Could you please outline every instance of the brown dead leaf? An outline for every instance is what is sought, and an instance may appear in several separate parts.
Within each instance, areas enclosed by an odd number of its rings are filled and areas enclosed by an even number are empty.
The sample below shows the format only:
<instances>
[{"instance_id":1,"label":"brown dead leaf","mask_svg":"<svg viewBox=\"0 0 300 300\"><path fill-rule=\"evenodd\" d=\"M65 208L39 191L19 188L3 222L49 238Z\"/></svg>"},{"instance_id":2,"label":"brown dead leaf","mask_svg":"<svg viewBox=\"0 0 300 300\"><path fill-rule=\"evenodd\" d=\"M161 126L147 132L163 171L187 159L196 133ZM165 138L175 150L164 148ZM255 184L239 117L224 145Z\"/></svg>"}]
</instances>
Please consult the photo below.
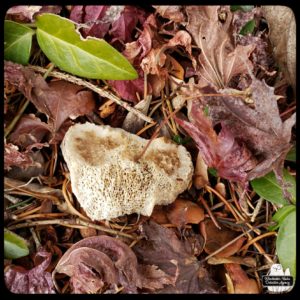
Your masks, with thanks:
<instances>
[{"instance_id":1,"label":"brown dead leaf","mask_svg":"<svg viewBox=\"0 0 300 300\"><path fill-rule=\"evenodd\" d=\"M46 134L50 132L50 127L45 123L41 121L38 117L33 114L24 114L19 121L15 127L13 132L9 136L9 141L12 143L25 149L30 146L36 143L40 143Z\"/></svg>"},{"instance_id":2,"label":"brown dead leaf","mask_svg":"<svg viewBox=\"0 0 300 300\"><path fill-rule=\"evenodd\" d=\"M234 287L234 294L259 294L260 292L257 282L253 279L249 279L245 271L241 268L240 264L230 263L228 264L224 264L225 268L229 275Z\"/></svg>"},{"instance_id":3,"label":"brown dead leaf","mask_svg":"<svg viewBox=\"0 0 300 300\"><path fill-rule=\"evenodd\" d=\"M11 143L6 144L5 142L4 155L4 168L5 170L9 170L13 167L19 167L25 169L29 167L34 166L40 167L40 164L34 161L31 157L29 152L28 151L22 152L19 151L19 148Z\"/></svg>"},{"instance_id":4,"label":"brown dead leaf","mask_svg":"<svg viewBox=\"0 0 300 300\"><path fill-rule=\"evenodd\" d=\"M204 161L200 152L199 152L197 156L197 158L195 166L193 181L193 183L196 189L200 189L202 188L209 183L208 175L207 166Z\"/></svg>"},{"instance_id":5,"label":"brown dead leaf","mask_svg":"<svg viewBox=\"0 0 300 300\"><path fill-rule=\"evenodd\" d=\"M156 12L160 14L163 18L166 18L177 23L182 23L185 21L185 17L182 11L182 6L170 5L172 6L157 5L153 5L153 6L156 10Z\"/></svg>"},{"instance_id":6,"label":"brown dead leaf","mask_svg":"<svg viewBox=\"0 0 300 300\"><path fill-rule=\"evenodd\" d=\"M199 224L204 218L204 212L202 208L198 205L195 203L191 201L183 199L177 199L172 203L170 204L165 208L167 212L167 217L171 223L179 227L181 227L187 224Z\"/></svg>"},{"instance_id":7,"label":"brown dead leaf","mask_svg":"<svg viewBox=\"0 0 300 300\"><path fill-rule=\"evenodd\" d=\"M151 221L148 223L144 223L141 227L142 232L141 233L145 235L146 239L139 241L133 248L133 250L136 254L140 263L151 265L156 265L167 274L176 278L175 286L170 285L156 292L159 293L196 293L200 294L205 293L216 293L218 292L214 281L208 271L192 254L188 252L183 242L180 241L172 230L159 225Z\"/></svg>"},{"instance_id":8,"label":"brown dead leaf","mask_svg":"<svg viewBox=\"0 0 300 300\"><path fill-rule=\"evenodd\" d=\"M94 109L95 105L94 97L92 91L87 91L82 87L62 80L50 82L48 85L42 76L35 74L35 72L18 64L10 62L5 62L5 80L14 85L35 105L38 110L46 115L48 119L48 124L54 137L62 125L68 118L73 119L90 112Z\"/></svg>"},{"instance_id":9,"label":"brown dead leaf","mask_svg":"<svg viewBox=\"0 0 300 300\"><path fill-rule=\"evenodd\" d=\"M287 77L288 81L292 86L295 93L296 91L296 51L296 27L295 16L291 8L285 6L281 6L278 5L274 6L262 6L262 10L265 17L268 23L269 28L270 32L270 39L273 45L274 54L278 62L281 66L283 71Z\"/></svg>"},{"instance_id":10,"label":"brown dead leaf","mask_svg":"<svg viewBox=\"0 0 300 300\"><path fill-rule=\"evenodd\" d=\"M228 30L232 19L232 13L227 9L225 22L221 22L219 18L219 6L187 6L186 11L188 18L187 30L190 32L197 46L201 49L201 53L199 59L201 66L198 72L200 76L199 86L211 85L217 89L227 87L232 77L238 74L247 73L251 70L252 64L248 58L256 46L251 45L234 47L231 42Z\"/></svg>"},{"instance_id":11,"label":"brown dead leaf","mask_svg":"<svg viewBox=\"0 0 300 300\"><path fill-rule=\"evenodd\" d=\"M202 234L206 239L204 250L206 253L210 254L216 251L225 245L233 240L238 235L234 232L226 228L218 229L210 219L208 219L201 223L200 230ZM241 237L235 242L224 249L215 255L217 257L229 257L233 255L238 252L245 240L245 237Z\"/></svg>"}]
</instances>

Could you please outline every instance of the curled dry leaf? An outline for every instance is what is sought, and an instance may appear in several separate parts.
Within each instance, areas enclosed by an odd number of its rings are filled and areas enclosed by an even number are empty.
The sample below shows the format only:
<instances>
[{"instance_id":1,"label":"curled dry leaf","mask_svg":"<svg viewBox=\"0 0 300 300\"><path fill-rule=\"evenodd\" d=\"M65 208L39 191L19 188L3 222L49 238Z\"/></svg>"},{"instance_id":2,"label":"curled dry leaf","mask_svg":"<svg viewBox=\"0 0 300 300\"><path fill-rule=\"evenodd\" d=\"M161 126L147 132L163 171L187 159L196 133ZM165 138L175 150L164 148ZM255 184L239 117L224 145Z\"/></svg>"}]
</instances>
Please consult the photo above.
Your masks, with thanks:
<instances>
[{"instance_id":1,"label":"curled dry leaf","mask_svg":"<svg viewBox=\"0 0 300 300\"><path fill-rule=\"evenodd\" d=\"M202 234L206 240L204 250L206 253L210 254L216 251L225 245L233 240L237 235L236 233L226 228L218 229L210 219L208 219L201 223L200 230ZM228 257L233 255L239 251L246 238L242 237L235 242L231 244L221 251L214 256L218 257Z\"/></svg>"},{"instance_id":2,"label":"curled dry leaf","mask_svg":"<svg viewBox=\"0 0 300 300\"><path fill-rule=\"evenodd\" d=\"M43 261L30 270L27 270L20 266L11 265L6 269L4 275L6 287L13 293L20 294L54 294L55 290L50 273L45 271L49 265L51 261L51 254L43 250L39 250L35 257L43 260Z\"/></svg>"},{"instance_id":3,"label":"curled dry leaf","mask_svg":"<svg viewBox=\"0 0 300 300\"><path fill-rule=\"evenodd\" d=\"M99 292L105 287L112 291L119 283L124 287L123 292L132 293L136 293L138 288L143 289L154 290L162 287L166 284L172 284L172 277L169 276L155 266L139 266L134 252L124 243L118 239L102 235L83 239L72 246L63 256L58 263L54 271L54 275L57 273L64 273L71 277L70 281L74 293L95 293Z\"/></svg>"},{"instance_id":4,"label":"curled dry leaf","mask_svg":"<svg viewBox=\"0 0 300 300\"><path fill-rule=\"evenodd\" d=\"M144 121L135 114L134 114L131 112L129 112L126 117L122 125L122 129L132 133L136 133L143 127L144 123ZM146 99L144 99L137 104L135 106L136 109L140 110L143 114L147 115L152 98L151 96L147 96Z\"/></svg>"},{"instance_id":5,"label":"curled dry leaf","mask_svg":"<svg viewBox=\"0 0 300 300\"><path fill-rule=\"evenodd\" d=\"M31 157L29 152L20 152L18 147L17 146L10 143L6 144L5 142L4 155L4 169L6 170L10 170L12 166L17 167L19 167L25 169L31 166L37 166L37 163L33 161ZM40 166L39 163L38 166Z\"/></svg>"},{"instance_id":6,"label":"curled dry leaf","mask_svg":"<svg viewBox=\"0 0 300 300\"><path fill-rule=\"evenodd\" d=\"M296 50L296 25L295 16L291 8L285 6L281 6L278 5L274 6L262 6L263 14L267 20L270 32L270 39L273 45L274 54L278 62L281 66L283 71L287 77L288 81L292 86L295 92L296 90Z\"/></svg>"},{"instance_id":7,"label":"curled dry leaf","mask_svg":"<svg viewBox=\"0 0 300 300\"><path fill-rule=\"evenodd\" d=\"M6 17L16 22L25 22L23 23L29 22L33 22L36 16L37 15L43 13L48 13L59 14L62 8L61 6L49 6L43 5L45 6L40 6L28 5L30 6L25 5L22 5L18 6L14 6L8 9L6 13Z\"/></svg>"},{"instance_id":8,"label":"curled dry leaf","mask_svg":"<svg viewBox=\"0 0 300 300\"><path fill-rule=\"evenodd\" d=\"M153 6L156 10L156 12L162 16L164 18L166 18L177 23L181 23L185 22L185 17L182 11L182 6L170 5L172 6L156 5L158 6L154 5Z\"/></svg>"},{"instance_id":9,"label":"curled dry leaf","mask_svg":"<svg viewBox=\"0 0 300 300\"><path fill-rule=\"evenodd\" d=\"M95 108L95 102L93 94L91 91L87 91L82 87L62 80L50 82L49 84L44 80L42 76L38 75L33 71L26 67L10 62L5 62L5 80L17 87L36 107L38 110L46 115L48 119L48 125L51 130L53 137L55 137L55 135L63 124L68 118L74 119L79 116L89 113Z\"/></svg>"},{"instance_id":10,"label":"curled dry leaf","mask_svg":"<svg viewBox=\"0 0 300 300\"><path fill-rule=\"evenodd\" d=\"M204 212L202 208L198 205L195 203L191 201L182 199L176 199L176 200L165 208L167 212L167 217L171 223L175 225L180 227L190 223L193 224L199 224L204 218Z\"/></svg>"},{"instance_id":11,"label":"curled dry leaf","mask_svg":"<svg viewBox=\"0 0 300 300\"><path fill-rule=\"evenodd\" d=\"M224 265L227 272L233 284L235 294L259 294L260 292L257 282L253 279L250 279L247 275L245 271L241 268L240 264L233 263L229 263Z\"/></svg>"},{"instance_id":12,"label":"curled dry leaf","mask_svg":"<svg viewBox=\"0 0 300 300\"><path fill-rule=\"evenodd\" d=\"M196 161L194 174L193 179L194 187L195 185L196 189L200 189L202 188L209 183L208 175L207 166L204 161L200 152L199 152L197 156L197 160Z\"/></svg>"},{"instance_id":13,"label":"curled dry leaf","mask_svg":"<svg viewBox=\"0 0 300 300\"><path fill-rule=\"evenodd\" d=\"M253 45L244 46L238 45L235 48L231 42L229 32L229 28L232 19L232 15L230 11L225 12L227 16L225 22L222 23L219 19L219 6L186 6L186 12L188 16L188 23L186 27L192 36L197 46L201 49L201 53L199 59L201 66L198 72L200 76L199 86L211 85L217 89L226 87L230 81L236 74L247 73L251 70L252 65L248 57L255 48L255 46Z\"/></svg>"},{"instance_id":14,"label":"curled dry leaf","mask_svg":"<svg viewBox=\"0 0 300 300\"><path fill-rule=\"evenodd\" d=\"M15 127L13 132L9 136L9 141L23 148L27 148L29 146L33 145L42 141L46 134L50 132L50 127L33 114L24 114L19 121Z\"/></svg>"},{"instance_id":15,"label":"curled dry leaf","mask_svg":"<svg viewBox=\"0 0 300 300\"><path fill-rule=\"evenodd\" d=\"M217 293L216 285L208 271L193 255L192 253L187 251L184 243L178 239L176 235L172 230L159 225L151 221L148 223L144 223L141 227L142 234L145 234L146 239L139 241L133 248L133 250L136 254L140 263L152 265L156 265L167 274L176 278L175 282L175 286L170 285L156 292L159 293ZM189 251L193 251L191 247Z\"/></svg>"}]
</instances>

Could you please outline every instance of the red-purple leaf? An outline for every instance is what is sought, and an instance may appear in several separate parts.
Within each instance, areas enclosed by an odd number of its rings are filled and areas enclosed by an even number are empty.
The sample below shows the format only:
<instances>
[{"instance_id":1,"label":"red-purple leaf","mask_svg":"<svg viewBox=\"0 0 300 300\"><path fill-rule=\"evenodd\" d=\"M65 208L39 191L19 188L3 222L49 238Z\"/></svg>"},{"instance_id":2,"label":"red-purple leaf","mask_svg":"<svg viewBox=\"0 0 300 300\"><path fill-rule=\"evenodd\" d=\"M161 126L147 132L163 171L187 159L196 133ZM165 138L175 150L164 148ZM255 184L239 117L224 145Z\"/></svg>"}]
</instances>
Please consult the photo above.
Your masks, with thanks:
<instances>
[{"instance_id":1,"label":"red-purple leaf","mask_svg":"<svg viewBox=\"0 0 300 300\"><path fill-rule=\"evenodd\" d=\"M138 8L131 6L126 6L124 10L122 12L119 18L112 23L112 27L109 32L112 37L113 37L112 42L116 40L122 41L124 43L132 42L133 38L132 34L138 23L138 22L142 24L145 22L145 12L142 10Z\"/></svg>"},{"instance_id":2,"label":"red-purple leaf","mask_svg":"<svg viewBox=\"0 0 300 300\"><path fill-rule=\"evenodd\" d=\"M25 169L31 166L35 166L36 164L37 163L33 161L28 152L20 152L18 147L17 146L12 144L13 143L6 144L5 142L4 157L4 169L6 170L10 170L12 166L20 167L21 168Z\"/></svg>"},{"instance_id":3,"label":"red-purple leaf","mask_svg":"<svg viewBox=\"0 0 300 300\"><path fill-rule=\"evenodd\" d=\"M54 286L52 281L51 274L45 271L49 265L51 261L51 254L43 250L41 250L36 254L36 258L42 259L43 261L32 269L31 270L27 270L20 266L9 266L4 275L7 288L13 293L22 294L54 294L55 292Z\"/></svg>"},{"instance_id":4,"label":"red-purple leaf","mask_svg":"<svg viewBox=\"0 0 300 300\"><path fill-rule=\"evenodd\" d=\"M25 148L35 143L40 143L44 137L50 130L49 126L33 114L24 114L21 118L15 127L13 132L10 134L9 139L10 142L21 147Z\"/></svg>"}]
</instances>

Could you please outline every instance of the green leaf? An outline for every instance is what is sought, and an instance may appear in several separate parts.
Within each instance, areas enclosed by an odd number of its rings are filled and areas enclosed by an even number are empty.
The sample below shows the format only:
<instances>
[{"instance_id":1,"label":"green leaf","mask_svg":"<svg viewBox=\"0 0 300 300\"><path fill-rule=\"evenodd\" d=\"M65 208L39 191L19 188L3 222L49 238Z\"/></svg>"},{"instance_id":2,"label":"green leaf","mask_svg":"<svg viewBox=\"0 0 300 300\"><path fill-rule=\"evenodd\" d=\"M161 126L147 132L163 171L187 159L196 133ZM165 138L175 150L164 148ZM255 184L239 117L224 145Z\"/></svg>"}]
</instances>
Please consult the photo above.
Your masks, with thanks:
<instances>
[{"instance_id":1,"label":"green leaf","mask_svg":"<svg viewBox=\"0 0 300 300\"><path fill-rule=\"evenodd\" d=\"M248 21L245 25L244 25L240 31L240 34L244 36L248 34L249 34L253 33L255 26L255 21L253 20Z\"/></svg>"},{"instance_id":2,"label":"green leaf","mask_svg":"<svg viewBox=\"0 0 300 300\"><path fill-rule=\"evenodd\" d=\"M13 61L13 62L25 65L29 62L30 55L32 43L32 36L34 35L35 31L26 26L9 20L4 20L4 59L7 60Z\"/></svg>"},{"instance_id":3,"label":"green leaf","mask_svg":"<svg viewBox=\"0 0 300 300\"><path fill-rule=\"evenodd\" d=\"M282 224L282 223L285 219L291 212L296 210L296 209L295 205L288 205L281 208L273 215L272 220L277 223L276 225L272 226L269 227L268 230L273 231L273 230L277 230Z\"/></svg>"},{"instance_id":4,"label":"green leaf","mask_svg":"<svg viewBox=\"0 0 300 300\"><path fill-rule=\"evenodd\" d=\"M75 28L75 23L65 18L52 14L43 14L38 16L36 21L37 29L37 40L40 47L50 61L66 72L86 78L97 79L126 80L134 79L138 77L137 73L133 67L122 54L121 54L114 48L108 44L105 40L92 37L85 39L82 38Z\"/></svg>"},{"instance_id":5,"label":"green leaf","mask_svg":"<svg viewBox=\"0 0 300 300\"><path fill-rule=\"evenodd\" d=\"M252 180L251 183L252 187L259 196L273 203L274 204L278 204L285 205L289 204L287 200L283 197L282 189L277 180L273 171L263 177ZM296 201L296 182L295 178L291 175L289 173L285 168L283 171L284 177L284 181L292 185L288 189L292 196L292 202L295 203Z\"/></svg>"},{"instance_id":6,"label":"green leaf","mask_svg":"<svg viewBox=\"0 0 300 300\"><path fill-rule=\"evenodd\" d=\"M294 278L295 282L296 272L296 211L292 211L291 213L287 215L279 229L277 238L276 243L276 248L279 260L283 267L283 269L289 268L291 274Z\"/></svg>"},{"instance_id":7,"label":"green leaf","mask_svg":"<svg viewBox=\"0 0 300 300\"><path fill-rule=\"evenodd\" d=\"M292 147L290 151L288 153L285 159L286 160L294 162L296 162L296 147L294 147L296 146Z\"/></svg>"},{"instance_id":8,"label":"green leaf","mask_svg":"<svg viewBox=\"0 0 300 300\"><path fill-rule=\"evenodd\" d=\"M232 12L239 10L243 10L241 11L247 12L251 11L254 7L253 5L231 5L230 7L231 11L234 11Z\"/></svg>"},{"instance_id":9,"label":"green leaf","mask_svg":"<svg viewBox=\"0 0 300 300\"><path fill-rule=\"evenodd\" d=\"M4 231L4 254L5 258L12 259L20 258L21 257L26 256L29 254L29 250L27 246L26 240L21 237L13 232L6 229Z\"/></svg>"},{"instance_id":10,"label":"green leaf","mask_svg":"<svg viewBox=\"0 0 300 300\"><path fill-rule=\"evenodd\" d=\"M180 145L182 145L186 144L192 140L190 137L187 137L183 138L179 135L174 135L173 140L175 142Z\"/></svg>"},{"instance_id":11,"label":"green leaf","mask_svg":"<svg viewBox=\"0 0 300 300\"><path fill-rule=\"evenodd\" d=\"M211 167L212 168L208 168L208 171L212 176L217 177L218 177L217 170L216 169Z\"/></svg>"}]
</instances>

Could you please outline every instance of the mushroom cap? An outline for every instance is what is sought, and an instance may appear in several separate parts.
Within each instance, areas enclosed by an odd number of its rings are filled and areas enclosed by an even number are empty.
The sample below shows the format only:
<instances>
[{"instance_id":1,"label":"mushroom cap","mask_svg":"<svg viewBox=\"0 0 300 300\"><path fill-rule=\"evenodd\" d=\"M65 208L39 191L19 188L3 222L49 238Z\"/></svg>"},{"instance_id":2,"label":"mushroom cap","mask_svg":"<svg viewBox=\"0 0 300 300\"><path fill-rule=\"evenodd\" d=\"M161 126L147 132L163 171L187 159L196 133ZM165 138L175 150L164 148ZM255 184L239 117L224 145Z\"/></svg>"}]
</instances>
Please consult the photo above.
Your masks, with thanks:
<instances>
[{"instance_id":1,"label":"mushroom cap","mask_svg":"<svg viewBox=\"0 0 300 300\"><path fill-rule=\"evenodd\" d=\"M146 216L150 216L155 205L165 205L174 201L179 194L186 190L192 178L193 172L193 166L190 154L183 146L176 144L164 137L154 139L142 157L138 159L148 141L134 134L129 133L120 128L113 128L107 125L97 125L90 123L77 124L69 128L61 144L62 153L70 171L72 189L83 209L92 220L112 219L127 214L138 213Z\"/></svg>"}]
</instances>

